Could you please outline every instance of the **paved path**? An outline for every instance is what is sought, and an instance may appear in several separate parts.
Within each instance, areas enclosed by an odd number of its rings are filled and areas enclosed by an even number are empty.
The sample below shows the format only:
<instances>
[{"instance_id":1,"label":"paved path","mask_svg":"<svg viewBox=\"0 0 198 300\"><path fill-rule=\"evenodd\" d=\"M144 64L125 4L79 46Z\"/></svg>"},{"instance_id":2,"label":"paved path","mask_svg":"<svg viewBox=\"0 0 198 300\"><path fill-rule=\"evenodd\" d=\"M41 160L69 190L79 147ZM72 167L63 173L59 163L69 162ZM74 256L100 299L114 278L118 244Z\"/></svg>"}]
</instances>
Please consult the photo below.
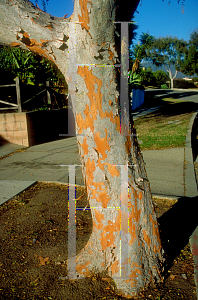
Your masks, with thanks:
<instances>
[{"instance_id":1,"label":"paved path","mask_svg":"<svg viewBox=\"0 0 198 300\"><path fill-rule=\"evenodd\" d=\"M174 98L187 101L191 101L197 103L198 103L198 90L196 89L187 89L189 90L181 89L170 89L166 90L160 89L146 89L145 92L151 94L156 97L159 98L163 97L163 98L167 97L167 98L172 96Z\"/></svg>"},{"instance_id":2,"label":"paved path","mask_svg":"<svg viewBox=\"0 0 198 300\"><path fill-rule=\"evenodd\" d=\"M28 148L21 152L17 152L0 160L0 191L1 189L0 198L0 204L14 196L14 192L18 193L23 190L36 181L55 181L64 183L68 183L68 167L64 167L60 165L80 164L76 137L65 139L39 145ZM77 179L76 184L80 185L84 185L80 167L76 167L76 175ZM9 144L4 146L4 154L8 154L10 145L10 153L13 147ZM15 188L10 190L9 181L15 182ZM6 190L8 191L6 196Z\"/></svg>"},{"instance_id":3,"label":"paved path","mask_svg":"<svg viewBox=\"0 0 198 300\"><path fill-rule=\"evenodd\" d=\"M159 195L171 196L176 197L180 197L185 196L185 189L184 166L184 148L172 148L174 149L156 150L150 150L142 151L144 160L146 164L147 175L150 182L152 194Z\"/></svg>"},{"instance_id":4,"label":"paved path","mask_svg":"<svg viewBox=\"0 0 198 300\"><path fill-rule=\"evenodd\" d=\"M9 180L12 181L18 181L18 183L23 184L23 181L32 184L32 181L54 181L68 183L68 167L60 166L73 164L80 165L80 161L79 157L76 137L74 137L31 147L21 152L17 152L10 156L4 158L0 160L0 176L6 191L6 186ZM152 194L171 196L178 197L185 196L184 158L184 148L172 148L174 149L156 150L147 150L142 152L145 163L149 181L150 181ZM76 169L76 184L80 185L84 185L83 178L81 172L81 167L77 166ZM4 196L1 192L0 199L1 203L5 197L5 191ZM2 183L0 187L2 191Z\"/></svg>"}]
</instances>

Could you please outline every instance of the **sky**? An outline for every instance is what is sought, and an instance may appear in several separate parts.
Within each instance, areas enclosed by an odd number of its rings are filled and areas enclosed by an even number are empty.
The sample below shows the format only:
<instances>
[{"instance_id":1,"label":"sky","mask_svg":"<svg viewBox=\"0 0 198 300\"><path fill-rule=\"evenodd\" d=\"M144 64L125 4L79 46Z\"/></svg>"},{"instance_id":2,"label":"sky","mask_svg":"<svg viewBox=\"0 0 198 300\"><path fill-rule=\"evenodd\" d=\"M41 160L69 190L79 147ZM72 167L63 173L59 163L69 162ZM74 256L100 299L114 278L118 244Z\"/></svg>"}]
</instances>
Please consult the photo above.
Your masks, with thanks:
<instances>
[{"instance_id":1,"label":"sky","mask_svg":"<svg viewBox=\"0 0 198 300\"><path fill-rule=\"evenodd\" d=\"M156 37L175 36L188 42L189 37L193 30L198 29L198 0L185 0L184 10L182 13L181 2L179 5L176 0L172 0L169 6L169 0L142 0L137 9L139 13L135 13L135 17L134 21L137 22L138 28L135 43L138 43L138 40L141 34L144 32L148 33ZM47 12L54 16L61 17L68 13L68 17L72 14L74 6L74 0L49 0L47 7ZM42 1L38 0L38 4L42 9ZM31 1L34 3L34 0Z\"/></svg>"}]
</instances>

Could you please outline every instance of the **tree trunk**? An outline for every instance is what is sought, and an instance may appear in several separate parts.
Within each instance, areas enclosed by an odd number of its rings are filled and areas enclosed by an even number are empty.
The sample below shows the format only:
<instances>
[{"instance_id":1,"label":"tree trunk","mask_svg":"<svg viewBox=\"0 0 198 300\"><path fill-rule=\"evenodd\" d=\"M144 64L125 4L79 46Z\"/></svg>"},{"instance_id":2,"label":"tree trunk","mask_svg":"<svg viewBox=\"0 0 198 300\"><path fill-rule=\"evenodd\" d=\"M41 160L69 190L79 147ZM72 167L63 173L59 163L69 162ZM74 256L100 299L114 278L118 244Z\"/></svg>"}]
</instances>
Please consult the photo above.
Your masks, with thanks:
<instances>
[{"instance_id":1,"label":"tree trunk","mask_svg":"<svg viewBox=\"0 0 198 300\"><path fill-rule=\"evenodd\" d=\"M176 78L177 74L177 69L174 76L174 78L170 69L170 66L168 71L171 82L171 89L175 88L174 87L174 79Z\"/></svg>"},{"instance_id":2,"label":"tree trunk","mask_svg":"<svg viewBox=\"0 0 198 300\"><path fill-rule=\"evenodd\" d=\"M171 81L171 89L173 89L173 86L174 88L172 73L170 77Z\"/></svg>"},{"instance_id":3,"label":"tree trunk","mask_svg":"<svg viewBox=\"0 0 198 300\"><path fill-rule=\"evenodd\" d=\"M112 21L125 21L123 12L127 9L119 3L120 7L116 10L118 1L111 0L99 1L76 0L73 15L68 19L52 18L47 14L37 10L31 3L20 0L0 0L1 12L0 38L3 43L14 46L21 46L42 55L55 62L64 75L67 82L69 78L70 94L76 119L76 132L82 165L82 170L86 185L93 221L93 230L90 238L84 249L73 259L68 262L68 275L75 271L78 277L88 276L91 272L99 272L107 270L108 274L113 277L118 287L124 294L135 295L148 284L161 281L161 275L163 258L161 244L156 216L153 207L149 182L146 175L145 166L135 134L133 123L129 132L125 131L120 132L119 95L119 75L118 68L112 65L119 63L119 59L115 25ZM136 0L131 4L134 10L140 0Z\"/></svg>"}]
</instances>

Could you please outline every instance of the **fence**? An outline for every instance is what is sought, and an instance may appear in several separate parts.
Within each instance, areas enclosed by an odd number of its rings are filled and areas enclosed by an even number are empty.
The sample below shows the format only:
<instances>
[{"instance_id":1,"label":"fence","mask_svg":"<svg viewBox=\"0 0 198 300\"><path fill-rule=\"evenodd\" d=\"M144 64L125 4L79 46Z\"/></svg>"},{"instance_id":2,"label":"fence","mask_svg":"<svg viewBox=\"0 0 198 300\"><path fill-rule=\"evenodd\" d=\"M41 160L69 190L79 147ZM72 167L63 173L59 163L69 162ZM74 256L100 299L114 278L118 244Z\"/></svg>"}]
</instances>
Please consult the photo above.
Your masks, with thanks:
<instances>
[{"instance_id":1,"label":"fence","mask_svg":"<svg viewBox=\"0 0 198 300\"><path fill-rule=\"evenodd\" d=\"M17 104L10 103L2 100L0 100L0 103L2 103L10 106L5 108L0 108L0 110L4 110L18 108L18 112L22 112L21 102L20 91L19 79L17 76L16 80L16 84L5 85L1 85L0 87L5 87L16 86L17 103ZM10 107L11 106L13 107Z\"/></svg>"},{"instance_id":2,"label":"fence","mask_svg":"<svg viewBox=\"0 0 198 300\"><path fill-rule=\"evenodd\" d=\"M37 97L38 96L45 92L47 92L47 103L50 104L51 104L51 97L48 89L47 89L49 86L49 81L46 81L46 88L41 91L29 99L22 103L25 104L31 101Z\"/></svg>"},{"instance_id":3,"label":"fence","mask_svg":"<svg viewBox=\"0 0 198 300\"><path fill-rule=\"evenodd\" d=\"M47 104L50 106L52 104L50 92L50 88L49 81L46 81L46 86L44 86L44 89L32 97L28 99L24 102L21 101L21 93L19 81L19 79L17 76L16 80L16 84L2 85L0 85L0 87L7 87L16 86L17 104L11 103L1 100L0 99L0 103L5 104L10 106L8 107L0 108L0 110L17 109L18 109L18 112L22 112L22 106L28 103L33 100L40 95L46 92L47 96ZM61 89L65 89L65 87L63 87L55 86L55 88Z\"/></svg>"}]
</instances>

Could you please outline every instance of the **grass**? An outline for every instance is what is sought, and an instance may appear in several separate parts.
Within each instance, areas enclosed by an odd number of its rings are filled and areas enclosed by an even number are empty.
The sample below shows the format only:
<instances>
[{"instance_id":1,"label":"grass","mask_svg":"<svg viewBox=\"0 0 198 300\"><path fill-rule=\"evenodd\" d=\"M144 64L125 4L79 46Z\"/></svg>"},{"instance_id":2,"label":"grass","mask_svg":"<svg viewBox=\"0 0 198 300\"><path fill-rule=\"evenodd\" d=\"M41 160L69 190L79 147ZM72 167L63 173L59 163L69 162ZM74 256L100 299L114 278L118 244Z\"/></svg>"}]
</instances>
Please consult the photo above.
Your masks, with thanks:
<instances>
[{"instance_id":1,"label":"grass","mask_svg":"<svg viewBox=\"0 0 198 300\"><path fill-rule=\"evenodd\" d=\"M184 147L185 145L186 136L188 125L193 114L198 108L198 104L193 102L188 102L175 99L171 98L166 98L159 101L162 106L160 109L153 113L151 113L134 121L135 126L140 144L142 150L155 149L164 149L169 148Z\"/></svg>"}]
</instances>

